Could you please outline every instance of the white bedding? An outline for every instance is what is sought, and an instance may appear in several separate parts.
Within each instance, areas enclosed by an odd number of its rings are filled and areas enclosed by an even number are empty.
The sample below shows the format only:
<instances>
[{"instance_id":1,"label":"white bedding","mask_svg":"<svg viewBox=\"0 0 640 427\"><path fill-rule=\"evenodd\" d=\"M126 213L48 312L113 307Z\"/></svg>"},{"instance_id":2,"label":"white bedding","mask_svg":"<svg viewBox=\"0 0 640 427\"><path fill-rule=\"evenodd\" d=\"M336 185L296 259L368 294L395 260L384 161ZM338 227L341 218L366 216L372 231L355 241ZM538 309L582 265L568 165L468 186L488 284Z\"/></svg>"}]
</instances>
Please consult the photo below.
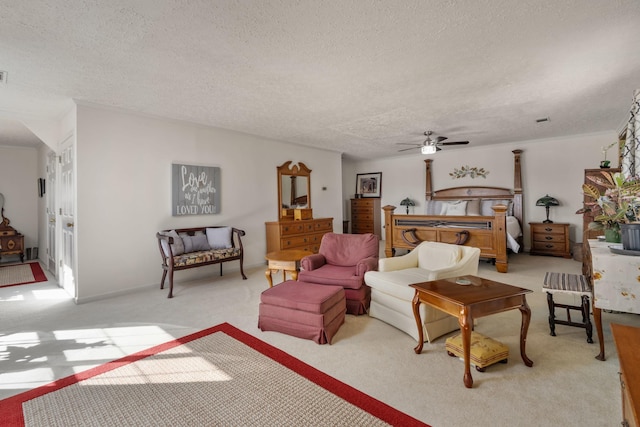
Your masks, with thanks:
<instances>
[{"instance_id":1,"label":"white bedding","mask_svg":"<svg viewBox=\"0 0 640 427\"><path fill-rule=\"evenodd\" d=\"M516 217L512 216L506 216L507 238L507 247L511 249L514 253L518 253L521 246L517 243L516 238L522 236L522 230L519 222Z\"/></svg>"}]
</instances>

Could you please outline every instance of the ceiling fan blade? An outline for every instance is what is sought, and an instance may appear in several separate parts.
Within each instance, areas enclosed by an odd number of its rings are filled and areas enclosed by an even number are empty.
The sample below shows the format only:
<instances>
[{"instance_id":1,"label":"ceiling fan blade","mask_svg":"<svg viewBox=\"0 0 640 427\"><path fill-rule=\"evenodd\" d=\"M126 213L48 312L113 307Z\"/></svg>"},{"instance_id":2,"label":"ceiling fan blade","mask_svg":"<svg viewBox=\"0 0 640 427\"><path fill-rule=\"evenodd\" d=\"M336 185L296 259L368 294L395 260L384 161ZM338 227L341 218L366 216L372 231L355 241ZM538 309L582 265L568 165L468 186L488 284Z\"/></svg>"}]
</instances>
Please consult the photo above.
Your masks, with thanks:
<instances>
[{"instance_id":1,"label":"ceiling fan blade","mask_svg":"<svg viewBox=\"0 0 640 427\"><path fill-rule=\"evenodd\" d=\"M439 143L449 138L446 137L444 136L439 136L436 138L436 142Z\"/></svg>"},{"instance_id":2,"label":"ceiling fan blade","mask_svg":"<svg viewBox=\"0 0 640 427\"><path fill-rule=\"evenodd\" d=\"M423 144L411 143L405 143L399 142L401 143L395 143L398 145L412 145L418 147L422 145Z\"/></svg>"},{"instance_id":3,"label":"ceiling fan blade","mask_svg":"<svg viewBox=\"0 0 640 427\"><path fill-rule=\"evenodd\" d=\"M440 145L464 145L469 144L469 141L456 141L454 142L444 142L438 144Z\"/></svg>"},{"instance_id":4,"label":"ceiling fan blade","mask_svg":"<svg viewBox=\"0 0 640 427\"><path fill-rule=\"evenodd\" d=\"M437 146L436 147L436 151L441 151L442 149Z\"/></svg>"},{"instance_id":5,"label":"ceiling fan blade","mask_svg":"<svg viewBox=\"0 0 640 427\"><path fill-rule=\"evenodd\" d=\"M407 148L399 150L397 151L400 152L411 150L418 149L422 147L420 146L417 146L413 147Z\"/></svg>"}]
</instances>

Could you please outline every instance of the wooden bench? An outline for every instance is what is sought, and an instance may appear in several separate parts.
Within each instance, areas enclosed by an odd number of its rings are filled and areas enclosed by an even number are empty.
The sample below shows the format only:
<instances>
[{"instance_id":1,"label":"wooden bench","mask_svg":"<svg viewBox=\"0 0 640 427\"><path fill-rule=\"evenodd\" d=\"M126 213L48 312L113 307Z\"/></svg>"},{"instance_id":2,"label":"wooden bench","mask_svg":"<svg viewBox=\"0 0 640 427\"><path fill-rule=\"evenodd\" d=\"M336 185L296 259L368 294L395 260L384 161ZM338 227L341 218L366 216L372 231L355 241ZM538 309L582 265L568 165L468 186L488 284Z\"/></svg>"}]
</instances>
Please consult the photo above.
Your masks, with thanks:
<instances>
[{"instance_id":1,"label":"wooden bench","mask_svg":"<svg viewBox=\"0 0 640 427\"><path fill-rule=\"evenodd\" d=\"M247 279L243 270L243 247L241 237L245 235L244 231L236 228L223 226L212 226L210 227L200 227L166 230L156 233L162 264L163 273L160 288L162 290L168 273L169 279L169 291L168 298L173 298L173 277L174 271L178 271L215 264L220 264L220 273L222 277L222 263L238 260L240 264L240 270L243 280Z\"/></svg>"}]
</instances>

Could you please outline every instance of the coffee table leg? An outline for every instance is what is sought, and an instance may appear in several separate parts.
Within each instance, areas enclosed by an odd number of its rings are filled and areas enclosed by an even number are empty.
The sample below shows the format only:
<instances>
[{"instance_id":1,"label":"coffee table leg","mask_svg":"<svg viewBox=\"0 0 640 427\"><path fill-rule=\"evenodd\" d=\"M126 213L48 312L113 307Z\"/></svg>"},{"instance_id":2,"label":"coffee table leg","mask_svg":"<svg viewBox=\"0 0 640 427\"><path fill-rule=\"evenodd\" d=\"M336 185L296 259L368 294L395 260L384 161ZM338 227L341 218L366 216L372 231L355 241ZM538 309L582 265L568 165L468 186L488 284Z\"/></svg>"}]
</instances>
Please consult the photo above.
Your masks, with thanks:
<instances>
[{"instance_id":1,"label":"coffee table leg","mask_svg":"<svg viewBox=\"0 0 640 427\"><path fill-rule=\"evenodd\" d=\"M522 359L526 366L530 367L533 366L533 362L526 355L526 339L531 316L531 312L530 308L527 303L525 296L523 294L522 299L522 305L518 308L521 312L522 316L522 321L520 335L520 351Z\"/></svg>"},{"instance_id":2,"label":"coffee table leg","mask_svg":"<svg viewBox=\"0 0 640 427\"><path fill-rule=\"evenodd\" d=\"M465 370L463 379L464 383L467 388L472 388L473 384L473 380L470 368L470 356L471 332L473 321L470 312L466 306L461 310L459 318L459 325L460 323L464 360L464 366Z\"/></svg>"},{"instance_id":3,"label":"coffee table leg","mask_svg":"<svg viewBox=\"0 0 640 427\"><path fill-rule=\"evenodd\" d=\"M420 303L421 303L417 289L415 295L412 301L413 312L417 327L418 331L418 345L414 349L415 353L420 354L423 348L423 340L424 342L423 334L423 330L421 318L419 310Z\"/></svg>"}]
</instances>

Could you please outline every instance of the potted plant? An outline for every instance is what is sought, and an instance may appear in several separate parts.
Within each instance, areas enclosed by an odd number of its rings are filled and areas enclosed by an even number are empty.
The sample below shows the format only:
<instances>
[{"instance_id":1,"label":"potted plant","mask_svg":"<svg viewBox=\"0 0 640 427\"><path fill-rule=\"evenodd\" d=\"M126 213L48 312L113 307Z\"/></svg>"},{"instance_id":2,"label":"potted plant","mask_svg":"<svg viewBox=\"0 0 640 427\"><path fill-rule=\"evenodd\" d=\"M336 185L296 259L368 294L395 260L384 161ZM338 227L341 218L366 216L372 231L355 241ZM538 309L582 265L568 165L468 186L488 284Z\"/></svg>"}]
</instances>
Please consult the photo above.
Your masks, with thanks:
<instances>
[{"instance_id":1,"label":"potted plant","mask_svg":"<svg viewBox=\"0 0 640 427\"><path fill-rule=\"evenodd\" d=\"M608 146L604 147L603 145L602 150L605 159L600 162L600 168L606 169L605 168L610 168L610 160L607 160L607 154L608 150L614 146L619 143L616 141L614 142Z\"/></svg>"},{"instance_id":2,"label":"potted plant","mask_svg":"<svg viewBox=\"0 0 640 427\"><path fill-rule=\"evenodd\" d=\"M640 229L640 179L636 177L625 178L621 173L612 173L608 171L602 171L600 175L591 176L587 178L605 190L601 192L594 184L586 183L582 186L583 194L592 200L588 202L576 213L593 212L595 220L589 224L589 229L598 230L604 230L606 241L619 243L622 239L621 234L621 227L626 231L635 228ZM631 227L626 226L629 224L636 224Z\"/></svg>"},{"instance_id":3,"label":"potted plant","mask_svg":"<svg viewBox=\"0 0 640 427\"><path fill-rule=\"evenodd\" d=\"M411 205L411 207L415 206L415 202L409 198L404 198L400 203L401 206L406 206L406 214L409 214L409 208Z\"/></svg>"}]
</instances>

